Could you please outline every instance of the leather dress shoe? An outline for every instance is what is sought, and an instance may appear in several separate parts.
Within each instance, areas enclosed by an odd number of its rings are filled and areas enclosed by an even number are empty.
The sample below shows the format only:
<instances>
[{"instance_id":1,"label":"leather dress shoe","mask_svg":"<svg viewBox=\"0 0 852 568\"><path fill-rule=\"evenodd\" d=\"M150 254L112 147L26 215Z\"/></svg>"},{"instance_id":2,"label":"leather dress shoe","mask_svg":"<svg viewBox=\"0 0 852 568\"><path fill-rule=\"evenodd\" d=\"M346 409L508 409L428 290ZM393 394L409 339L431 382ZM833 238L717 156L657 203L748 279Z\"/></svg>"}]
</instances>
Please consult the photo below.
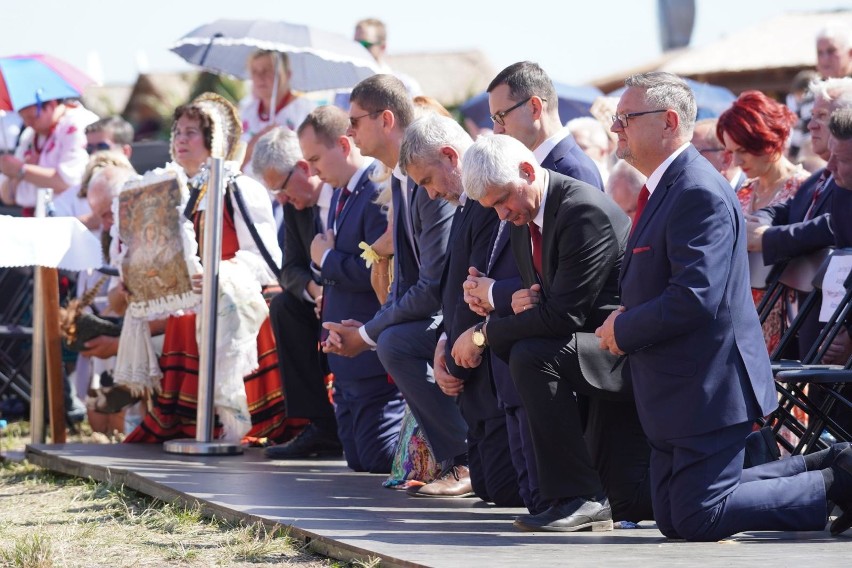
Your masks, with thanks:
<instances>
[{"instance_id":1,"label":"leather dress shoe","mask_svg":"<svg viewBox=\"0 0 852 568\"><path fill-rule=\"evenodd\" d=\"M469 497L474 495L468 467L461 465L451 467L447 470L436 480L422 486L409 488L407 492L410 496L421 497L441 498L460 497Z\"/></svg>"},{"instance_id":2,"label":"leather dress shoe","mask_svg":"<svg viewBox=\"0 0 852 568\"><path fill-rule=\"evenodd\" d=\"M543 531L550 532L571 532L587 530L596 531L613 531L613 524L611 510L608 500L605 496L599 495L590 499L581 497L560 501L553 505L545 511L536 515L520 515L514 522L514 526L522 531L533 532Z\"/></svg>"},{"instance_id":3,"label":"leather dress shoe","mask_svg":"<svg viewBox=\"0 0 852 568\"><path fill-rule=\"evenodd\" d=\"M282 445L266 448L264 453L267 458L274 459L296 459L320 457L340 457L343 453L342 445L336 434L319 429L313 424L309 424L298 436Z\"/></svg>"},{"instance_id":4,"label":"leather dress shoe","mask_svg":"<svg viewBox=\"0 0 852 568\"><path fill-rule=\"evenodd\" d=\"M852 494L847 499L837 502L837 506L843 511L841 515L834 520L830 526L830 533L836 537L852 527ZM852 447L847 447L836 456L832 467L845 470L839 473L852 476Z\"/></svg>"}]
</instances>

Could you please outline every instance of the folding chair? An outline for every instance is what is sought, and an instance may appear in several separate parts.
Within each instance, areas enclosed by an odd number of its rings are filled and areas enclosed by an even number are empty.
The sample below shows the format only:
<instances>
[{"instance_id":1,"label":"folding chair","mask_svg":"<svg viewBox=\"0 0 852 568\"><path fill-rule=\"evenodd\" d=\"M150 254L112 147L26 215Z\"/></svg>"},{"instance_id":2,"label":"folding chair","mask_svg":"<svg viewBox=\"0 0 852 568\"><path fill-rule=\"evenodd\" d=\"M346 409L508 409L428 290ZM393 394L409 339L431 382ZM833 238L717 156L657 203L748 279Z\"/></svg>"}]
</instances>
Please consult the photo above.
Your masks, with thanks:
<instances>
[{"instance_id":1,"label":"folding chair","mask_svg":"<svg viewBox=\"0 0 852 568\"><path fill-rule=\"evenodd\" d=\"M33 281L33 271L29 268L0 268L0 399L13 394L29 404L31 385L30 377L32 344L31 313Z\"/></svg>"},{"instance_id":2,"label":"folding chair","mask_svg":"<svg viewBox=\"0 0 852 568\"><path fill-rule=\"evenodd\" d=\"M837 256L849 256L852 250L840 249L831 253L814 279L814 290L806 299L794 320L771 357L776 380L776 387L780 396L779 407L764 421L758 421L771 427L778 443L792 454L809 453L827 446L820 438L823 429L828 429L838 440L851 440L849 433L830 416L839 401L844 406L851 406L842 393L845 382L852 382L852 358L843 365L825 365L820 363L831 343L843 328L852 307L852 273L847 274L844 282L845 294L821 331L818 337L801 361L780 360L780 355L798 331L810 311L819 307L822 282L831 258ZM798 438L798 442L792 443L781 434L783 429L790 431ZM826 399L818 404L814 402L813 392L825 392ZM793 412L798 408L808 417L806 421L800 420Z\"/></svg>"}]
</instances>

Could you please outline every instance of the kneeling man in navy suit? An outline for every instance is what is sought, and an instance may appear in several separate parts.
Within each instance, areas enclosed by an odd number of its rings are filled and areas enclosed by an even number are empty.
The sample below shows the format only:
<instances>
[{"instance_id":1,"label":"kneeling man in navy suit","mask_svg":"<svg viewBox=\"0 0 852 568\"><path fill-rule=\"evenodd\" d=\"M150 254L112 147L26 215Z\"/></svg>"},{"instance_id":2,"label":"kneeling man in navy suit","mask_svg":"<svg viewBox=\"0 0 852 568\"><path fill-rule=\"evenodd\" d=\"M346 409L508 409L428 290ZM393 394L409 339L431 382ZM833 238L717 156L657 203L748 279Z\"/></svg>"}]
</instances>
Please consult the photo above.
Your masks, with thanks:
<instances>
[{"instance_id":1,"label":"kneeling man in navy suit","mask_svg":"<svg viewBox=\"0 0 852 568\"><path fill-rule=\"evenodd\" d=\"M617 154L649 177L640 198L620 275L621 309L612 313L597 331L601 347L626 358L624 374L632 384L640 420L651 445L651 486L655 519L661 532L668 537L700 541L718 540L745 530L823 530L828 516L828 499L843 505L852 501L852 450L839 446L803 457L798 456L743 470L745 440L755 419L771 412L778 405L772 373L749 287L745 224L737 199L729 184L690 143L697 109L693 93L682 79L668 73L654 72L628 77L611 130L618 135Z\"/></svg>"}]
</instances>

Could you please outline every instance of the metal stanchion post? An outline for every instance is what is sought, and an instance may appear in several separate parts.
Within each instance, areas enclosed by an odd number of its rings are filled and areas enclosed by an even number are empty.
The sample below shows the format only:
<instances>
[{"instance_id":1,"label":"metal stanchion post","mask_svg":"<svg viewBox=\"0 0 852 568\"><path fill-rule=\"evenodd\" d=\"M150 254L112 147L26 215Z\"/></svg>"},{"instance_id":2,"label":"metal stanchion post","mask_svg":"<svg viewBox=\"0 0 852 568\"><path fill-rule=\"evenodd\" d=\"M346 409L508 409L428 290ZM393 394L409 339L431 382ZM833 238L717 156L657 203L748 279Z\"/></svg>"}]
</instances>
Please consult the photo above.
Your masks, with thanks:
<instances>
[{"instance_id":1,"label":"metal stanchion post","mask_svg":"<svg viewBox=\"0 0 852 568\"><path fill-rule=\"evenodd\" d=\"M169 453L209 455L232 455L242 453L242 445L235 443L213 440L215 368L219 266L221 256L224 195L224 159L213 157L208 181L206 219L204 224L202 305L201 312L195 317L201 317L201 340L199 344L199 384L196 431L196 438L173 440L164 443L164 450Z\"/></svg>"},{"instance_id":2,"label":"metal stanchion post","mask_svg":"<svg viewBox=\"0 0 852 568\"><path fill-rule=\"evenodd\" d=\"M40 270L37 266L34 270L33 319L33 340L31 382L30 426L32 444L44 443L46 438L45 429L45 380L46 375L44 309L43 303L44 281ZM37 198L35 210L35 216L40 218L46 216L46 205L52 194L52 189L40 188L37 192Z\"/></svg>"}]
</instances>

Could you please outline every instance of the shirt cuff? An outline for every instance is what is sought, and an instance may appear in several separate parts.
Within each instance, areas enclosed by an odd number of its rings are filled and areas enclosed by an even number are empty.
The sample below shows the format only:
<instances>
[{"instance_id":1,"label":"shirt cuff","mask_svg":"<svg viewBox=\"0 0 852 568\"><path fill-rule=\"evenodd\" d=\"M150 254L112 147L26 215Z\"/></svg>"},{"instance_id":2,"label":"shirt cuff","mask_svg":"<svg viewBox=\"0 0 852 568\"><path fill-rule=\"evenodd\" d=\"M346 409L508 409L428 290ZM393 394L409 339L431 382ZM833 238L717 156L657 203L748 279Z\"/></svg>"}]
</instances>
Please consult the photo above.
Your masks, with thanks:
<instances>
[{"instance_id":1,"label":"shirt cuff","mask_svg":"<svg viewBox=\"0 0 852 568\"><path fill-rule=\"evenodd\" d=\"M359 334L364 341L373 348L376 348L376 343L367 335L366 329L364 325L363 325L358 328Z\"/></svg>"},{"instance_id":2,"label":"shirt cuff","mask_svg":"<svg viewBox=\"0 0 852 568\"><path fill-rule=\"evenodd\" d=\"M487 294L488 300L493 309L497 309L496 308L493 296L493 288L496 281L494 281L489 285Z\"/></svg>"},{"instance_id":3,"label":"shirt cuff","mask_svg":"<svg viewBox=\"0 0 852 568\"><path fill-rule=\"evenodd\" d=\"M327 249L324 253L321 259L319 266L320 270L324 265L325 261L332 249Z\"/></svg>"},{"instance_id":4,"label":"shirt cuff","mask_svg":"<svg viewBox=\"0 0 852 568\"><path fill-rule=\"evenodd\" d=\"M308 293L307 288L303 290L302 295L303 299L313 304L317 304L314 298Z\"/></svg>"},{"instance_id":5,"label":"shirt cuff","mask_svg":"<svg viewBox=\"0 0 852 568\"><path fill-rule=\"evenodd\" d=\"M446 332L442 332L438 340L439 342L448 340L448 336Z\"/></svg>"}]
</instances>

